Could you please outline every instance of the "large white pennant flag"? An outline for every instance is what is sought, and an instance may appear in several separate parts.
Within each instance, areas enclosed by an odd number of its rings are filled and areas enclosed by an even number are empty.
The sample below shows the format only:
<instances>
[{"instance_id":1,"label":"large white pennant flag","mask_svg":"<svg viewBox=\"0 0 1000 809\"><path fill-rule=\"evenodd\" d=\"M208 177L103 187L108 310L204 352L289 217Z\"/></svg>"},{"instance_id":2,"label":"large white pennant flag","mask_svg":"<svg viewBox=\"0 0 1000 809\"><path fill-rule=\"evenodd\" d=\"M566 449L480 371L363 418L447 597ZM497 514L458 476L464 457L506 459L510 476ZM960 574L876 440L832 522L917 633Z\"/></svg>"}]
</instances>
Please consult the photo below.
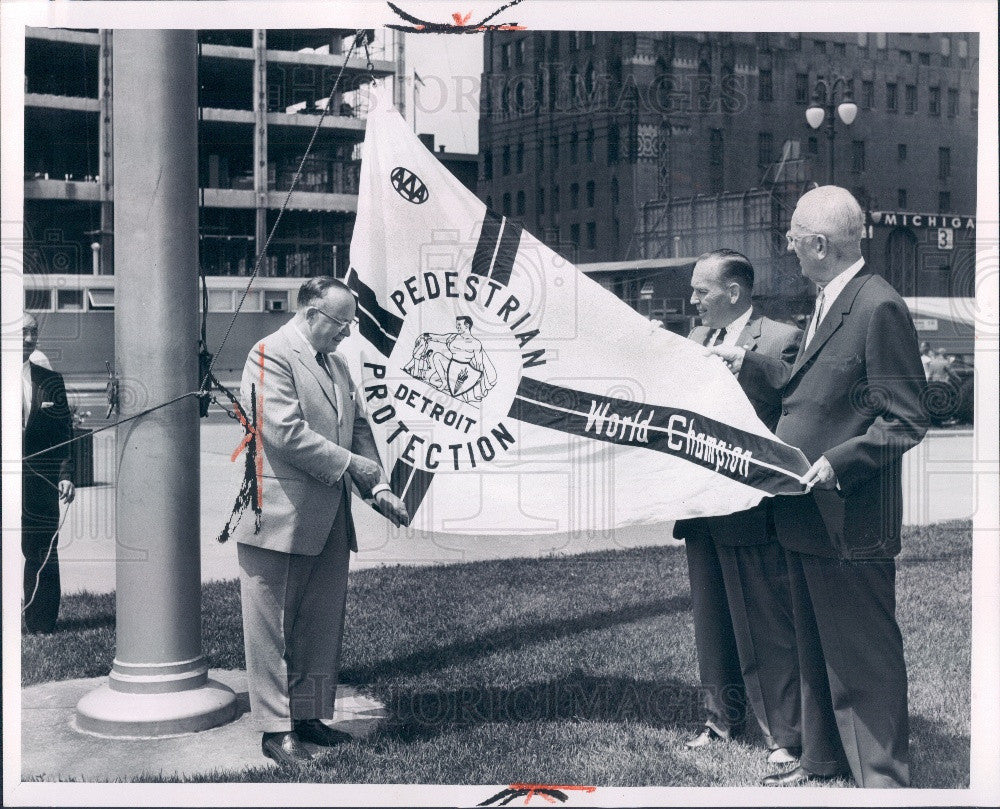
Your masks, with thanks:
<instances>
[{"instance_id":1,"label":"large white pennant flag","mask_svg":"<svg viewBox=\"0 0 1000 809\"><path fill-rule=\"evenodd\" d=\"M416 528L455 533L503 534L609 530L624 525L730 513L751 507L768 495L802 492L800 477L809 466L801 452L778 441L761 422L730 372L696 343L656 327L524 230L520 222L491 211L457 181L411 131L384 94L375 94L363 146L359 199L348 282L358 298L359 328L341 349L350 359L395 492L405 500Z\"/></svg>"}]
</instances>

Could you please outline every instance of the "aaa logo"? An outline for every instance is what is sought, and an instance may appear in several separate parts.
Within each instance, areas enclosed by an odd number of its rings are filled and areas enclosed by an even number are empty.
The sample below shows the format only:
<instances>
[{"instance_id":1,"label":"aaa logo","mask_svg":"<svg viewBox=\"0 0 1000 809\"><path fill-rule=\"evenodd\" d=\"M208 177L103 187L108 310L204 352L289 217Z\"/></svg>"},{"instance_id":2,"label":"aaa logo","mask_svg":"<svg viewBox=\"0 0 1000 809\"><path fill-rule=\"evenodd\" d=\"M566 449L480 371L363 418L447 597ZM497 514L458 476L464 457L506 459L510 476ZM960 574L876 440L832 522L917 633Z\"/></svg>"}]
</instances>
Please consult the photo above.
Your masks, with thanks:
<instances>
[{"instance_id":1,"label":"aaa logo","mask_svg":"<svg viewBox=\"0 0 1000 809\"><path fill-rule=\"evenodd\" d=\"M421 204L427 200L429 195L428 189L420 178L408 169L398 166L393 169L390 174L390 179L393 187L401 197L414 204Z\"/></svg>"}]
</instances>

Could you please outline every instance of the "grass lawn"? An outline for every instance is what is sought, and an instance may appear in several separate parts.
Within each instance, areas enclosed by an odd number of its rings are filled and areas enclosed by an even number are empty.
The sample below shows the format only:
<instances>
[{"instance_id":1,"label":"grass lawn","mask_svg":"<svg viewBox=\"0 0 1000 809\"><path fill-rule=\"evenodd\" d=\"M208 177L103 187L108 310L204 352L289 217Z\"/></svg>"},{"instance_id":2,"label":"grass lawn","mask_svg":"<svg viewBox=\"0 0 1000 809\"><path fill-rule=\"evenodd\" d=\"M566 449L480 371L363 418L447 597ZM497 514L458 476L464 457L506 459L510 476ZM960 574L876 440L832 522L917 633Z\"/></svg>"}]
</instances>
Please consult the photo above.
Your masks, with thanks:
<instances>
[{"instance_id":1,"label":"grass lawn","mask_svg":"<svg viewBox=\"0 0 1000 809\"><path fill-rule=\"evenodd\" d=\"M296 772L264 767L200 777L204 781L304 781L346 783L550 783L608 786L752 786L774 768L766 764L759 734L702 754L681 749L681 741L700 725L699 693L685 558L676 548L655 548L528 560L507 560L427 568L383 568L352 573L341 678L384 701L390 715L371 739L344 744ZM909 669L912 774L914 787L959 788L969 783L971 572L971 523L964 521L906 530L898 566L898 609ZM56 679L106 675L114 652L114 595L65 597L58 633L22 638L23 685ZM237 582L206 585L203 600L204 651L212 668L244 668Z\"/></svg>"}]
</instances>

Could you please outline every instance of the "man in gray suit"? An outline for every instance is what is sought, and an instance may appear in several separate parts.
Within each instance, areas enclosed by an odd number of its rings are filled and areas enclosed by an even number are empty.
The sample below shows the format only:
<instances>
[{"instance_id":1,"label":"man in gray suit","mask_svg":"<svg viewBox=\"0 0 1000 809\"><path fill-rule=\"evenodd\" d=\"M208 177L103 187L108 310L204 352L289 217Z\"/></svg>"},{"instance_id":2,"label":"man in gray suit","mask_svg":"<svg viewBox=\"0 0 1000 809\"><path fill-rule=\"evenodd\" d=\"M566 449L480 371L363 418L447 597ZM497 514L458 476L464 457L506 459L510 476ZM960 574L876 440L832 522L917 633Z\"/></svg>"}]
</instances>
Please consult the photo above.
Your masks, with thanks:
<instances>
[{"instance_id":1,"label":"man in gray suit","mask_svg":"<svg viewBox=\"0 0 1000 809\"><path fill-rule=\"evenodd\" d=\"M726 516L679 521L674 527L674 537L685 538L700 676L707 715L702 732L685 742L688 749L699 749L730 738L742 731L748 699L769 747L771 763L791 763L800 752L799 678L788 577L784 556L775 536L768 499L753 509ZM798 350L801 332L795 327L773 321L752 309L753 268L747 257L726 248L699 257L692 276L692 301L703 321L688 337L710 347L733 346L772 358L775 363L790 368ZM780 414L780 394L766 390L750 398L760 419L773 431Z\"/></svg>"},{"instance_id":2,"label":"man in gray suit","mask_svg":"<svg viewBox=\"0 0 1000 809\"><path fill-rule=\"evenodd\" d=\"M346 598L349 550L358 550L350 510L352 483L396 524L409 522L404 504L389 490L361 399L336 348L349 333L357 307L347 286L330 276L307 279L298 292L298 309L292 320L254 346L247 359L240 393L248 414L254 401L263 453L260 532L255 532L252 521L244 520L236 529L249 692L252 714L262 733L262 753L284 765L311 759L303 741L328 747L351 738L322 722L333 717Z\"/></svg>"}]
</instances>

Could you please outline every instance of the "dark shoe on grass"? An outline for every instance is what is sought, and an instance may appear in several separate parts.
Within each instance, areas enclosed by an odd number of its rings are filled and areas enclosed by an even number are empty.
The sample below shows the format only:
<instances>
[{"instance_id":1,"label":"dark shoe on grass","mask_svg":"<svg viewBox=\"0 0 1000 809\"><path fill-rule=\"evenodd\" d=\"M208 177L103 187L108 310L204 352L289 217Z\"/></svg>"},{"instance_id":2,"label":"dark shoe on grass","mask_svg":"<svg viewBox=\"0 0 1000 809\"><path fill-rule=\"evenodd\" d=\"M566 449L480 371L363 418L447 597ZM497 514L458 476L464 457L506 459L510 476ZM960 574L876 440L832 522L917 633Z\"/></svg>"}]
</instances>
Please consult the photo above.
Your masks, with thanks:
<instances>
[{"instance_id":1,"label":"dark shoe on grass","mask_svg":"<svg viewBox=\"0 0 1000 809\"><path fill-rule=\"evenodd\" d=\"M770 751L767 759L768 763L777 765L790 764L797 762L800 756L800 749L796 747L780 747Z\"/></svg>"},{"instance_id":2,"label":"dark shoe on grass","mask_svg":"<svg viewBox=\"0 0 1000 809\"><path fill-rule=\"evenodd\" d=\"M293 766L312 761L312 756L304 746L295 732L263 733L261 745L264 756L273 760L280 765Z\"/></svg>"},{"instance_id":3,"label":"dark shoe on grass","mask_svg":"<svg viewBox=\"0 0 1000 809\"><path fill-rule=\"evenodd\" d=\"M802 786L815 781L822 781L829 780L840 777L840 773L829 775L819 775L807 771L800 766L798 766L790 770L783 772L770 775L764 778L761 782L763 786Z\"/></svg>"},{"instance_id":4,"label":"dark shoe on grass","mask_svg":"<svg viewBox=\"0 0 1000 809\"><path fill-rule=\"evenodd\" d=\"M688 749L698 749L706 747L716 743L726 741L722 736L709 726L705 726L699 734L685 741L684 746Z\"/></svg>"},{"instance_id":5,"label":"dark shoe on grass","mask_svg":"<svg viewBox=\"0 0 1000 809\"><path fill-rule=\"evenodd\" d=\"M330 747L351 741L352 737L347 733L329 727L316 718L304 720L296 720L294 724L295 732L300 740L321 746Z\"/></svg>"}]
</instances>

